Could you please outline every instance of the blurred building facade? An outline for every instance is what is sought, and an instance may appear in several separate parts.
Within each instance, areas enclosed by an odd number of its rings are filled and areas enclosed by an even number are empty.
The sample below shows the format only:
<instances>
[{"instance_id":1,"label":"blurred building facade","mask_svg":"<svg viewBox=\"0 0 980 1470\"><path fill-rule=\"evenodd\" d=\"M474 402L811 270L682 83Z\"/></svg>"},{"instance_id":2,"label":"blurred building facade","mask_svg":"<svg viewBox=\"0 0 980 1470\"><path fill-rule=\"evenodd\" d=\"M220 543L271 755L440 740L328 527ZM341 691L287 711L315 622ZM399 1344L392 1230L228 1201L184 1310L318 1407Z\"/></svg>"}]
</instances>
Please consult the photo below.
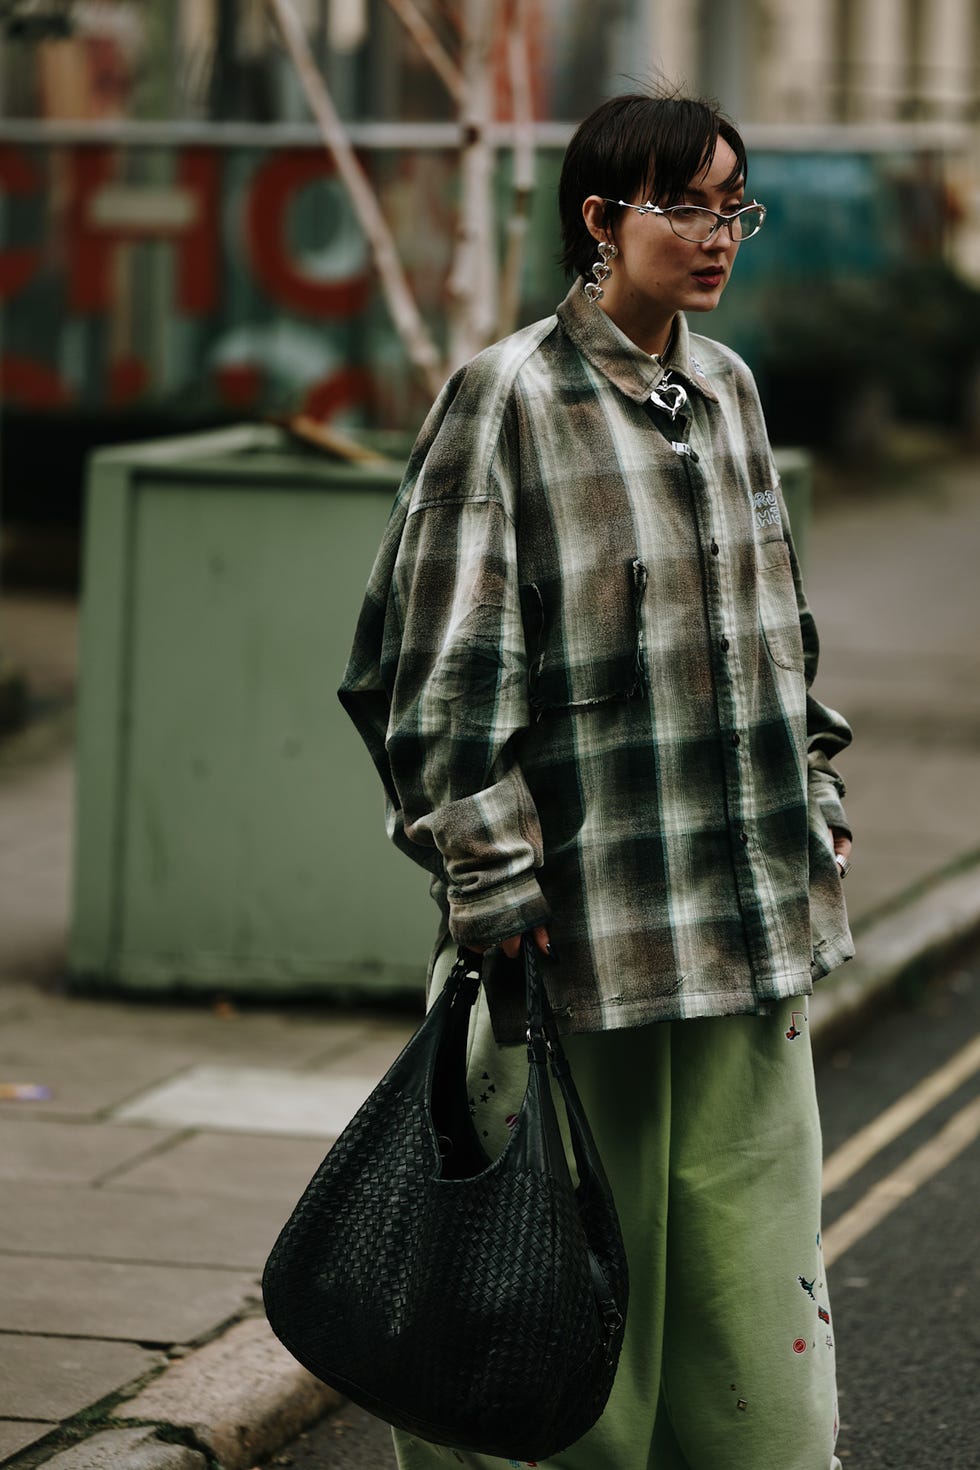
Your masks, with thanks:
<instances>
[{"instance_id":1,"label":"blurred building facade","mask_svg":"<svg viewBox=\"0 0 980 1470\"><path fill-rule=\"evenodd\" d=\"M971 0L652 0L529 0L540 117L577 120L605 94L658 76L717 95L742 123L798 124L932 122L976 126L980 104L980 9ZM0 108L4 116L108 117L121 116L285 120L294 106L287 65L272 37L265 0L7 0L0 8L4 59ZM384 0L293 0L325 72L348 117L412 119L451 115L445 93ZM416 7L452 45L460 6L443 0L415 0Z\"/></svg>"},{"instance_id":2,"label":"blurred building facade","mask_svg":"<svg viewBox=\"0 0 980 1470\"><path fill-rule=\"evenodd\" d=\"M671 6L651 1L653 35L665 70L671 75L695 76L706 89L721 94L737 116L748 122L778 124L858 124L908 122L946 122L967 126L977 124L980 99L980 14L974 0L693 0L690 4Z\"/></svg>"},{"instance_id":3,"label":"blurred building facade","mask_svg":"<svg viewBox=\"0 0 980 1470\"><path fill-rule=\"evenodd\" d=\"M42 456L97 442L288 409L401 428L417 425L425 405L374 285L368 252L330 158L325 154L263 0L0 0L0 382L6 516L31 503L51 505L50 485L68 483ZM745 129L752 160L751 186L771 209L766 231L739 260L739 279L711 326L765 369L767 320L786 321L843 280L860 284L877 272L953 263L960 274L980 282L980 8L974 0L620 0L525 0L540 157L523 297L527 320L552 309L564 286L555 264L554 190L563 147L576 120L611 93L663 82L715 95ZM322 70L395 229L406 268L423 309L438 327L452 243L458 136L452 99L385 0L294 0ZM501 32L495 58L502 200L508 189L510 97ZM458 48L458 2L415 0L450 51ZM826 342L812 314L798 326L813 373L841 341ZM54 417L63 432L39 437L37 425ZM947 318L963 316L942 285ZM776 360L770 379L785 379L785 361ZM915 326L919 343L938 315ZM67 502L77 508L77 474ZM870 315L861 333L878 333Z\"/></svg>"}]
</instances>

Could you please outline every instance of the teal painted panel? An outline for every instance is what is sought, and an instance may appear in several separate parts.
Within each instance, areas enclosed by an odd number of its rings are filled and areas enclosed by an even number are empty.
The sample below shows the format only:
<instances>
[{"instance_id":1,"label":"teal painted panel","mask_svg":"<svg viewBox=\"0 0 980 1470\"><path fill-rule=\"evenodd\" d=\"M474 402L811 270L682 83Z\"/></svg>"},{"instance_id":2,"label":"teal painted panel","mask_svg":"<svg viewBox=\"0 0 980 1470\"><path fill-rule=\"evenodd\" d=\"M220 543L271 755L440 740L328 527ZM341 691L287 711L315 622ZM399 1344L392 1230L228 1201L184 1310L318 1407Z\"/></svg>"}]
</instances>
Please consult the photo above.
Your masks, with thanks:
<instances>
[{"instance_id":1,"label":"teal painted panel","mask_svg":"<svg viewBox=\"0 0 980 1470\"><path fill-rule=\"evenodd\" d=\"M320 494L158 486L149 479L138 492L129 763L124 804L122 950L173 956L173 970L217 972L230 962L232 973L316 979L325 967L422 966L437 920L424 877L386 844L378 779L336 697L363 588L387 515L390 497L357 491Z\"/></svg>"},{"instance_id":2,"label":"teal painted panel","mask_svg":"<svg viewBox=\"0 0 980 1470\"><path fill-rule=\"evenodd\" d=\"M291 993L420 987L438 919L424 874L393 849L385 836L380 782L336 696L363 591L398 481L398 466L370 473L340 468L309 455L245 449L212 435L205 454L192 438L182 444L183 461L154 447L102 456L93 473L88 561L93 613L82 648L82 683L115 690L113 707L94 697L83 705L77 862L74 962L75 975L119 986ZM104 532L127 508L131 526L128 544ZM108 716L116 747L102 738ZM108 649L112 668L95 677Z\"/></svg>"}]
</instances>

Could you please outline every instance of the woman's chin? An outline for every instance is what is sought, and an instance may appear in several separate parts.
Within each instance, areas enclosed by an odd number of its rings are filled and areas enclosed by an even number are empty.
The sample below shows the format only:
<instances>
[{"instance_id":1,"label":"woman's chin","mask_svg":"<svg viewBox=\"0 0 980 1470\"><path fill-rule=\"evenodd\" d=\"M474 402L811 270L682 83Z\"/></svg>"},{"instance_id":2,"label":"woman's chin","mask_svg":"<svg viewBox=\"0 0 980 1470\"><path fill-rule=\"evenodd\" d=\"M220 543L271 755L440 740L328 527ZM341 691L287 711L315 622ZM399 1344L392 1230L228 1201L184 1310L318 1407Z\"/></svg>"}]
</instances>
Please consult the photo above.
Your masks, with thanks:
<instances>
[{"instance_id":1,"label":"woman's chin","mask_svg":"<svg viewBox=\"0 0 980 1470\"><path fill-rule=\"evenodd\" d=\"M709 295L703 294L686 303L683 309L689 313L706 313L715 309L720 302L722 291L719 289Z\"/></svg>"}]
</instances>

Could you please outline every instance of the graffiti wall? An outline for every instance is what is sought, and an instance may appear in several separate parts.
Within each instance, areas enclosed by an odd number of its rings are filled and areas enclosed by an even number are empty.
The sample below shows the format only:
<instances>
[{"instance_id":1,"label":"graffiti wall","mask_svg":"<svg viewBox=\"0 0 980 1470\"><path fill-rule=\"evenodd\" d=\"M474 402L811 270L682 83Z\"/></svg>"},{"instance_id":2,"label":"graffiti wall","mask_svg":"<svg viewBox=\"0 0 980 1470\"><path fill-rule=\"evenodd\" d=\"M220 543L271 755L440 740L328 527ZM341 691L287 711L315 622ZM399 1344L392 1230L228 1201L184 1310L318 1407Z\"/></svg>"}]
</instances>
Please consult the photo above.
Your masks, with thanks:
<instances>
[{"instance_id":1,"label":"graffiti wall","mask_svg":"<svg viewBox=\"0 0 980 1470\"><path fill-rule=\"evenodd\" d=\"M6 407L102 413L152 405L171 410L258 412L301 408L324 418L357 408L382 419L399 412L398 355L375 295L366 247L330 161L320 149L288 149L267 154L197 146L160 151L78 146L45 150L8 144L0 148L3 231L0 278L3 321L0 387ZM408 270L423 301L436 307L449 239L449 159L434 154L424 162L403 154L392 161L373 160L390 214L412 214L425 228L400 227Z\"/></svg>"}]
</instances>

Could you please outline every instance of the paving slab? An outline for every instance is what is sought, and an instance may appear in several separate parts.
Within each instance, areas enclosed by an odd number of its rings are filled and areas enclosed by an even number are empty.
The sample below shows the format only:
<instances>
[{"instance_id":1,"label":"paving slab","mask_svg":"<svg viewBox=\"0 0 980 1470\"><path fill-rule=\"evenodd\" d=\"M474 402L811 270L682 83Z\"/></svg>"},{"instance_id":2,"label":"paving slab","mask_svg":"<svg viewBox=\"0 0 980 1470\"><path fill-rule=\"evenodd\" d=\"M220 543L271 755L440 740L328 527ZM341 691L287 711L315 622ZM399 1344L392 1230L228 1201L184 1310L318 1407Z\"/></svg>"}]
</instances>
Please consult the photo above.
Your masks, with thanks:
<instances>
[{"instance_id":1,"label":"paving slab","mask_svg":"<svg viewBox=\"0 0 980 1470\"><path fill-rule=\"evenodd\" d=\"M31 1117L43 1118L46 1113L89 1117L121 1103L138 1093L171 1078L187 1065L186 1053L176 1045L160 1046L151 1035L144 1035L139 1045L120 1046L118 1037L87 1033L76 1024L80 1017L71 1017L69 1025L57 1029L44 1014L10 1020L0 1033L0 1078L41 1083L51 1089L51 1101L31 1109Z\"/></svg>"},{"instance_id":2,"label":"paving slab","mask_svg":"<svg viewBox=\"0 0 980 1470\"><path fill-rule=\"evenodd\" d=\"M377 1082L384 1075L401 1052L415 1030L421 1017L421 1013L417 1018L380 1029L374 1034L365 1035L363 1041L341 1053L317 1060L316 1069L336 1077L351 1076L367 1076Z\"/></svg>"},{"instance_id":3,"label":"paving slab","mask_svg":"<svg viewBox=\"0 0 980 1470\"><path fill-rule=\"evenodd\" d=\"M43 765L3 774L4 839L0 852L0 933L3 943L4 969L33 977L51 974L63 969L67 945L70 886L71 827L65 816L70 812L74 785L74 769L70 750L64 750Z\"/></svg>"},{"instance_id":4,"label":"paving slab","mask_svg":"<svg viewBox=\"0 0 980 1470\"><path fill-rule=\"evenodd\" d=\"M61 1182L92 1183L126 1163L144 1156L172 1136L173 1130L156 1130L148 1127L108 1128L102 1125L82 1122L51 1122L12 1117L5 1113L0 1120L0 1179Z\"/></svg>"},{"instance_id":5,"label":"paving slab","mask_svg":"<svg viewBox=\"0 0 980 1470\"><path fill-rule=\"evenodd\" d=\"M253 1271L260 1269L284 1220L284 1201L253 1189L253 1197L240 1197L232 1209L217 1207L214 1196L132 1191L125 1193L112 1189L21 1183L4 1199L0 1255L14 1253L114 1260L127 1263L192 1265Z\"/></svg>"},{"instance_id":6,"label":"paving slab","mask_svg":"<svg viewBox=\"0 0 980 1470\"><path fill-rule=\"evenodd\" d=\"M117 1429L102 1431L62 1451L44 1463L52 1470L207 1470L207 1460L203 1454L185 1445L165 1442L157 1438L155 1428L142 1427L130 1429Z\"/></svg>"},{"instance_id":7,"label":"paving slab","mask_svg":"<svg viewBox=\"0 0 980 1470\"><path fill-rule=\"evenodd\" d=\"M203 1130L122 1170L111 1180L114 1194L145 1189L238 1200L257 1196L278 1200L285 1206L296 1201L328 1149L328 1140L230 1134Z\"/></svg>"},{"instance_id":8,"label":"paving slab","mask_svg":"<svg viewBox=\"0 0 980 1470\"><path fill-rule=\"evenodd\" d=\"M980 733L971 749L954 752L904 743L896 746L879 739L876 732L863 729L860 714L855 721L855 746L840 759L849 786L845 804L855 832L854 866L845 883L849 914L859 926L877 909L976 846L980 824L980 764L975 753L980 746ZM839 699L840 705L847 708L846 698Z\"/></svg>"},{"instance_id":9,"label":"paving slab","mask_svg":"<svg viewBox=\"0 0 980 1470\"><path fill-rule=\"evenodd\" d=\"M74 595L45 590L42 595L32 591L21 591L5 585L1 594L3 643L18 665L30 670L30 685L33 697L49 701L63 702L73 698L77 680L78 648L78 601Z\"/></svg>"},{"instance_id":10,"label":"paving slab","mask_svg":"<svg viewBox=\"0 0 980 1470\"><path fill-rule=\"evenodd\" d=\"M0 1256L0 1331L63 1334L159 1344L185 1343L208 1333L260 1299L255 1273L208 1269L134 1265L32 1256Z\"/></svg>"},{"instance_id":11,"label":"paving slab","mask_svg":"<svg viewBox=\"0 0 980 1470\"><path fill-rule=\"evenodd\" d=\"M299 1073L273 1068L209 1065L196 1067L111 1111L113 1121L149 1123L168 1128L215 1128L252 1133L271 1133L295 1136L336 1137L367 1097L379 1078L376 1074Z\"/></svg>"},{"instance_id":12,"label":"paving slab","mask_svg":"<svg viewBox=\"0 0 980 1470\"><path fill-rule=\"evenodd\" d=\"M54 1423L13 1420L0 1420L0 1463L43 1438L58 1426Z\"/></svg>"},{"instance_id":13,"label":"paving slab","mask_svg":"<svg viewBox=\"0 0 980 1470\"><path fill-rule=\"evenodd\" d=\"M138 1379L164 1362L160 1354L129 1343L90 1339L0 1332L0 1415L27 1420L63 1420Z\"/></svg>"},{"instance_id":14,"label":"paving slab","mask_svg":"<svg viewBox=\"0 0 980 1470\"><path fill-rule=\"evenodd\" d=\"M17 989L22 1019L36 1022L39 1043L47 1035L71 1034L81 1050L89 1044L114 1043L122 1050L176 1051L189 1066L209 1060L302 1068L327 1055L343 1054L377 1035L372 1017L282 1007L275 1011L258 1007L241 1008L229 1002L164 1004L131 994L122 1000L116 996L66 995L20 985ZM0 900L0 944L3 940L4 904ZM16 982L17 974L4 963L4 967Z\"/></svg>"},{"instance_id":15,"label":"paving slab","mask_svg":"<svg viewBox=\"0 0 980 1470\"><path fill-rule=\"evenodd\" d=\"M5 1024L18 1019L22 1012L23 999L29 992L23 983L14 983L7 977L0 981L0 1023Z\"/></svg>"},{"instance_id":16,"label":"paving slab","mask_svg":"<svg viewBox=\"0 0 980 1470\"><path fill-rule=\"evenodd\" d=\"M172 1007L166 1013L161 1006L160 1020L169 1039L176 1041L183 1047L188 1062L225 1061L246 1065L298 1068L308 1065L326 1050L335 1056L359 1045L364 1036L365 1023L358 1015L341 1015L326 1009L322 1012L285 1006L275 1011L263 1008L240 1008L231 1003L226 1011L201 1010L194 1007Z\"/></svg>"},{"instance_id":17,"label":"paving slab","mask_svg":"<svg viewBox=\"0 0 980 1470\"><path fill-rule=\"evenodd\" d=\"M220 1338L174 1365L127 1403L118 1405L114 1413L119 1420L133 1419L186 1427L217 1457L224 1470L245 1470L342 1402L341 1396L306 1372L279 1343L263 1318L241 1322Z\"/></svg>"},{"instance_id":18,"label":"paving slab","mask_svg":"<svg viewBox=\"0 0 980 1470\"><path fill-rule=\"evenodd\" d=\"M845 713L856 731L854 746L841 754L839 766L849 789L846 804L855 832L854 869L847 881L848 905L857 920L976 845L980 804L980 767L975 759L980 735L980 643L973 634L980 623L980 580L976 575L976 551L980 541L980 498L976 493L976 458L953 464L931 464L919 473L917 482L887 496L862 494L839 496L822 508L818 501L809 540L807 591L821 634L821 667L817 683L819 698Z\"/></svg>"}]
</instances>

